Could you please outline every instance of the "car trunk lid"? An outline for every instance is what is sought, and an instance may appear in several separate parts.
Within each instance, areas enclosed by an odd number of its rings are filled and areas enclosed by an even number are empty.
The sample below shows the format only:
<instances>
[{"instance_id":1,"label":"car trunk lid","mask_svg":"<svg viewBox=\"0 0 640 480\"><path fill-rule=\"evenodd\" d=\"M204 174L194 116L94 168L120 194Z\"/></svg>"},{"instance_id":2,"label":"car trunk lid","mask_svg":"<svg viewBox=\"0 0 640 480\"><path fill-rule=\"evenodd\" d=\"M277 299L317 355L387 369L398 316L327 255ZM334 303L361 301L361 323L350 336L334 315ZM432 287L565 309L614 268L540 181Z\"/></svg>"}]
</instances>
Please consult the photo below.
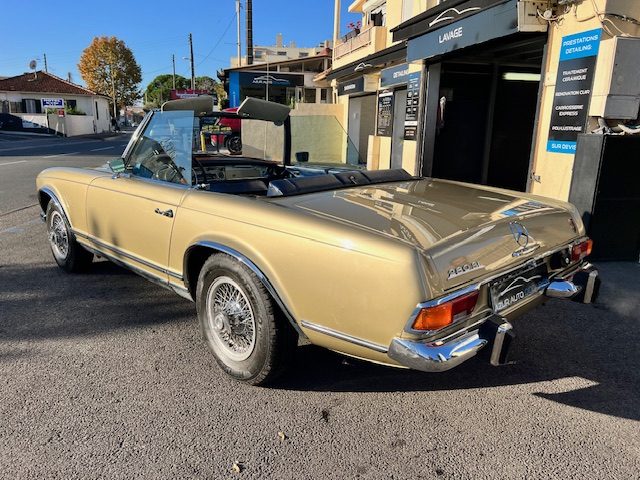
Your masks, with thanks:
<instances>
[{"instance_id":1,"label":"car trunk lid","mask_svg":"<svg viewBox=\"0 0 640 480\"><path fill-rule=\"evenodd\" d=\"M422 252L427 266L440 281L439 289L445 291L492 272L515 265L550 249L568 242L579 235L578 228L566 203L494 188L433 179L417 180L348 188L291 197L280 198L274 201L312 214L363 229L413 245Z\"/></svg>"}]
</instances>

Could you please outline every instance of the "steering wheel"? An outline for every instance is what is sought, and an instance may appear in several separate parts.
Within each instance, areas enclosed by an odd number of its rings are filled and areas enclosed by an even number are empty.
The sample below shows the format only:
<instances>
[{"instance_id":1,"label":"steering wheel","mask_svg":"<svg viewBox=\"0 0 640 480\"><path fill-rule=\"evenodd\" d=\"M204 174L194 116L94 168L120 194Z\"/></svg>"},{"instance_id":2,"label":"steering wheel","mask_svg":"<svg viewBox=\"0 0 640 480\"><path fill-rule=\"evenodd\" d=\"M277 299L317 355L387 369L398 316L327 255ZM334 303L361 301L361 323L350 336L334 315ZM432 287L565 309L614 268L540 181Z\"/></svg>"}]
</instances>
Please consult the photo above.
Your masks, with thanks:
<instances>
[{"instance_id":1,"label":"steering wheel","mask_svg":"<svg viewBox=\"0 0 640 480\"><path fill-rule=\"evenodd\" d=\"M172 158L168 154L162 153L155 153L150 159L150 163L159 165L159 168L154 168L152 178L158 180L174 183L186 183L186 182L179 167L174 163Z\"/></svg>"},{"instance_id":2,"label":"steering wheel","mask_svg":"<svg viewBox=\"0 0 640 480\"><path fill-rule=\"evenodd\" d=\"M205 169L201 162L194 156L193 161L202 172L203 180L203 182L199 182L197 174L194 167L192 165L192 172L196 181L195 182L196 184L205 183L205 184L209 183L207 178L207 174Z\"/></svg>"}]
</instances>

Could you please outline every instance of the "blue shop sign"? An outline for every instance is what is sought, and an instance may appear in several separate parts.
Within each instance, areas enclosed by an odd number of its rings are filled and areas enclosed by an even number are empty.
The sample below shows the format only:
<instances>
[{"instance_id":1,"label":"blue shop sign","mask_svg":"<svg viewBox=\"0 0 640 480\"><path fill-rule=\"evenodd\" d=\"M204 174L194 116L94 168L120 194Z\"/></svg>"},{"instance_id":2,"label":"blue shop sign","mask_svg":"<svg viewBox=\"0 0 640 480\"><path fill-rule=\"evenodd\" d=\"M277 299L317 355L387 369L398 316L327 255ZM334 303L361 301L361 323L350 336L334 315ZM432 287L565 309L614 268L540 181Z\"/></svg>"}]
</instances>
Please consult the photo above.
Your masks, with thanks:
<instances>
[{"instance_id":1,"label":"blue shop sign","mask_svg":"<svg viewBox=\"0 0 640 480\"><path fill-rule=\"evenodd\" d=\"M381 70L380 79L380 87L383 88L396 85L402 85L406 84L409 74L409 65L405 63L405 64L398 65Z\"/></svg>"}]
</instances>

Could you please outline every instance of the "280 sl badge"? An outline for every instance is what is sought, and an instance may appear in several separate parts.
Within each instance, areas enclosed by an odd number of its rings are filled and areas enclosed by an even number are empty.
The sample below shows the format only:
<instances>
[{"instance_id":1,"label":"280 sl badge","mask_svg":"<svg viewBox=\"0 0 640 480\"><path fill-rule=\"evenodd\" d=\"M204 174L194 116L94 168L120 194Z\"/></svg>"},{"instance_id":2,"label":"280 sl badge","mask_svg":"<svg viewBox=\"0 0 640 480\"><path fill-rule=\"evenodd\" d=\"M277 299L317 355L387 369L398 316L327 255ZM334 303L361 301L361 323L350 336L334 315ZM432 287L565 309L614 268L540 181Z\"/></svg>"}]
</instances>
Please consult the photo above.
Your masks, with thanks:
<instances>
[{"instance_id":1,"label":"280 sl badge","mask_svg":"<svg viewBox=\"0 0 640 480\"><path fill-rule=\"evenodd\" d=\"M484 267L478 261L474 261L470 263L466 263L456 267L450 268L448 271L448 279L451 279L467 273Z\"/></svg>"}]
</instances>

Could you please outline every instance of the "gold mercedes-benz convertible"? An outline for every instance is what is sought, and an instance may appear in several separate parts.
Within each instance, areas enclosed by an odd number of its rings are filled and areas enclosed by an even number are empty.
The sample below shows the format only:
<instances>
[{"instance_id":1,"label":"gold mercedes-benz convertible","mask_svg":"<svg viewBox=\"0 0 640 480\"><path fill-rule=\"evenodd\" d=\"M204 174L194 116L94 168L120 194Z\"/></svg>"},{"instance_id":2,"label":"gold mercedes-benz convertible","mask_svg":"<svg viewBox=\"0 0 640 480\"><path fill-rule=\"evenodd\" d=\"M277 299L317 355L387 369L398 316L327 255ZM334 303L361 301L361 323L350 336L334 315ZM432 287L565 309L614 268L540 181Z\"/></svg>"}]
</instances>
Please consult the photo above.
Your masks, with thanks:
<instances>
[{"instance_id":1,"label":"gold mercedes-benz convertible","mask_svg":"<svg viewBox=\"0 0 640 480\"><path fill-rule=\"evenodd\" d=\"M505 364L513 330L510 321L550 297L589 303L596 299L599 283L597 270L584 259L592 248L577 210L568 203L517 192L450 181L415 177L402 170L363 171L347 141L332 147L334 136L325 118L315 121L292 115L287 107L251 98L245 100L236 113L214 112L212 97L167 102L160 110L148 113L121 157L98 169L49 168L37 177L37 189L55 262L68 273L88 269L95 256L107 258L195 302L202 333L221 368L232 377L255 385L272 381L291 361L300 336L317 345L371 362L432 372L447 370L482 352L493 365ZM219 128L222 117L233 117L242 121L242 155L232 155L212 146L224 132ZM303 141L296 140L295 133L307 133Z\"/></svg>"}]
</instances>

